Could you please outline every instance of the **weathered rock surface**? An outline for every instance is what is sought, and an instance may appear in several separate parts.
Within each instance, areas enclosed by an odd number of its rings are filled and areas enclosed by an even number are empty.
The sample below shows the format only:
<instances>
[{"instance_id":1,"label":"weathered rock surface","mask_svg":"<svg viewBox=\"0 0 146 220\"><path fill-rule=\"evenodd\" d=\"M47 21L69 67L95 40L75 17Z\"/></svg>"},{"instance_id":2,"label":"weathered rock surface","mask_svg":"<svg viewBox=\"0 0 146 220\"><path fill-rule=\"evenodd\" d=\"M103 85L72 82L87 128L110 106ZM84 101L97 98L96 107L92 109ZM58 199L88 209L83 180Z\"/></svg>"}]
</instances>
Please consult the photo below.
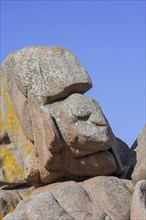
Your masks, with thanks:
<instances>
[{"instance_id":1,"label":"weathered rock surface","mask_svg":"<svg viewBox=\"0 0 146 220\"><path fill-rule=\"evenodd\" d=\"M0 219L7 220L85 220L140 220L145 219L146 211L146 179L146 164L145 127L142 131L131 149L121 140L115 137L109 124L98 102L82 94L92 87L91 81L86 71L73 54L69 51L60 47L41 47L35 46L22 49L9 55L2 65L0 80L0 182Z\"/></svg>"},{"instance_id":2,"label":"weathered rock surface","mask_svg":"<svg viewBox=\"0 0 146 220\"><path fill-rule=\"evenodd\" d=\"M129 155L133 155L133 150L130 148L129 148L127 144L119 138L116 138L117 141L119 146L119 152L123 167L124 171L120 177L126 179L131 179L131 175L133 168L134 165L132 161L131 165L129 162L130 162L129 159Z\"/></svg>"},{"instance_id":3,"label":"weathered rock surface","mask_svg":"<svg viewBox=\"0 0 146 220\"><path fill-rule=\"evenodd\" d=\"M74 92L83 93L92 87L91 81L88 75L83 67L74 55L70 51L60 47L48 47L34 46L32 47L28 47L9 55L5 61L3 65L3 70L6 76L6 83L8 84L9 92L13 86L10 82L16 82L16 84L24 96L29 97L27 96L32 95L41 103L48 103L59 99L67 97Z\"/></svg>"},{"instance_id":4,"label":"weathered rock surface","mask_svg":"<svg viewBox=\"0 0 146 220\"><path fill-rule=\"evenodd\" d=\"M132 199L131 208L131 220L145 220L146 218L146 180L142 180L138 182L135 187Z\"/></svg>"},{"instance_id":5,"label":"weathered rock surface","mask_svg":"<svg viewBox=\"0 0 146 220\"><path fill-rule=\"evenodd\" d=\"M1 215L0 219L10 212L13 212L18 204L21 200L27 200L30 196L31 192L36 188L32 187L26 188L27 187L23 187L20 189L14 189L8 190L4 188L0 190L0 217Z\"/></svg>"},{"instance_id":6,"label":"weathered rock surface","mask_svg":"<svg viewBox=\"0 0 146 220\"><path fill-rule=\"evenodd\" d=\"M109 125L98 103L94 100L77 93L82 93L87 91L91 86L91 82L89 77L86 72L77 59L72 53L65 49L56 47L28 47L9 55L2 65L1 78L1 108L2 112L1 133L1 156L0 160L1 164L1 175L2 179L0 185L9 184L30 184L49 183L54 182L68 174L72 174L76 176L88 176L120 174L123 169L118 150L118 145Z\"/></svg>"},{"instance_id":7,"label":"weathered rock surface","mask_svg":"<svg viewBox=\"0 0 146 220\"><path fill-rule=\"evenodd\" d=\"M146 179L146 124L140 133L138 137L134 143L132 147L132 153L131 151L127 158L127 162L131 167L133 170L132 175L132 179L136 182Z\"/></svg>"},{"instance_id":8,"label":"weathered rock surface","mask_svg":"<svg viewBox=\"0 0 146 220\"><path fill-rule=\"evenodd\" d=\"M21 184L26 182L25 177L26 176L25 171L27 170L28 164L30 164L33 153L33 143L28 139L24 133L22 128L21 123L15 110L12 102L13 98L12 97L13 93L10 94L9 91L8 86L6 82L6 76L3 70L1 72L1 113L0 136L0 145L1 149L0 154L0 161L1 175L2 179L0 181L0 185L7 184L12 184L16 183L16 184L20 183ZM13 84L13 82L10 83ZM17 95L15 98L16 99ZM24 119L24 114L23 117Z\"/></svg>"},{"instance_id":9,"label":"weathered rock surface","mask_svg":"<svg viewBox=\"0 0 146 220\"><path fill-rule=\"evenodd\" d=\"M119 138L116 138L117 141L119 145L120 154L121 160L123 165L127 165L127 157L132 150L130 149L126 143Z\"/></svg>"},{"instance_id":10,"label":"weathered rock surface","mask_svg":"<svg viewBox=\"0 0 146 220\"><path fill-rule=\"evenodd\" d=\"M58 203L53 197L51 193L47 192L45 193L41 193L37 195L36 196L36 197L32 199L25 204L25 203L18 205L14 213L11 213L9 214L5 217L2 219L11 219L16 220L21 219L19 220L28 219L33 219L37 220L44 219L50 220L54 219L65 220L73 220L73 218L64 210L62 208ZM20 212L19 210L20 208Z\"/></svg>"},{"instance_id":11,"label":"weathered rock surface","mask_svg":"<svg viewBox=\"0 0 146 220\"><path fill-rule=\"evenodd\" d=\"M57 47L28 47L9 55L2 65L1 74L1 117L0 142L3 144L1 154L1 163L2 169L1 174L5 173L2 182L11 183L19 183L27 181L28 182L35 182L39 181L39 171L37 157L34 145L33 123L28 102L28 97L32 96L38 103L52 102L54 100L67 97L69 95L75 92L79 92L83 93L90 89L92 85L89 77L85 70L74 55L69 51L65 49ZM12 163L14 168L10 178L8 167L9 167L8 160ZM6 141L7 138L10 141ZM10 143L12 144L7 146Z\"/></svg>"},{"instance_id":12,"label":"weathered rock surface","mask_svg":"<svg viewBox=\"0 0 146 220\"><path fill-rule=\"evenodd\" d=\"M53 173L54 171L54 178L64 176L67 172L78 176L85 176L108 175L115 173L122 170L122 167L117 149L119 147L111 141L113 134L111 134L109 125L98 103L94 100L88 97L86 97L80 94L73 94L64 100L50 105L42 106L39 110L32 102L31 106L32 118L34 117L34 139L38 154L41 167L47 169L46 175L40 175L43 182L51 181ZM114 154L109 150L113 149Z\"/></svg>"},{"instance_id":13,"label":"weathered rock surface","mask_svg":"<svg viewBox=\"0 0 146 220\"><path fill-rule=\"evenodd\" d=\"M100 177L95 177L89 180L79 183L72 181L67 182L63 183L57 183L36 189L33 193L30 200L25 202L21 202L17 207L14 212L10 213L6 216L5 216L4 220L13 219L17 219L24 220L20 215L25 216L27 220L34 219L46 219L50 220L55 219L70 219L79 220L77 219L86 220L102 220L106 219L111 220L115 220L120 219L129 220L130 216L130 205L132 196L132 192L134 188L132 181L127 181L127 183L115 177L106 177L102 176Z\"/></svg>"},{"instance_id":14,"label":"weathered rock surface","mask_svg":"<svg viewBox=\"0 0 146 220\"><path fill-rule=\"evenodd\" d=\"M132 194L131 191L134 186L131 181L127 182L127 183L117 178L113 177L104 177L100 176L102 177L93 178L88 180L84 182L82 186L87 192L91 199L95 205L95 211L98 210L104 213L109 216L112 220L122 219L127 220L129 219L130 212L130 208L129 204L131 203L131 198ZM129 182L129 187L128 185Z\"/></svg>"}]
</instances>

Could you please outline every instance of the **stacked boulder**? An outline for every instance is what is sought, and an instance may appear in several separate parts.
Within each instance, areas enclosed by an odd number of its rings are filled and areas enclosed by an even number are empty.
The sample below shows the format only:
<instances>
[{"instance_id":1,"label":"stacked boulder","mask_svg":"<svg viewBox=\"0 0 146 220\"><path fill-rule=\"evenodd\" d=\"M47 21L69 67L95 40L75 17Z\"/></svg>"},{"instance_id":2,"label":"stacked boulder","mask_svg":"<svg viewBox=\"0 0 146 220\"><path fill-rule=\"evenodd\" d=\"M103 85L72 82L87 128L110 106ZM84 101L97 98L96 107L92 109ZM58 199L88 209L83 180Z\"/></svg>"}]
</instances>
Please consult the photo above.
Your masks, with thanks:
<instances>
[{"instance_id":1,"label":"stacked boulder","mask_svg":"<svg viewBox=\"0 0 146 220\"><path fill-rule=\"evenodd\" d=\"M0 103L1 117L0 140L1 151L0 154L0 184L1 190L0 213L1 219L25 220L38 219L65 219L96 219L100 220L105 219L109 220L126 219L130 219L130 210L134 210L130 205L135 206L135 199L132 200L132 196L138 198L137 189L141 192L146 191L145 182L145 170L143 170L145 155L138 153L138 157L142 158L143 162L136 162L132 153L136 151L127 147L127 153L125 158L122 149L123 143L115 137L105 116L98 102L89 97L82 95L92 87L91 81L86 71L75 56L69 51L60 47L43 47L35 46L25 48L9 55L3 63L1 70L1 99ZM143 207L142 212L139 207L136 214L132 211L131 220L145 214L144 201L137 198L137 203L142 203ZM134 181L143 180L142 185L138 185L133 194L135 184ZM140 141L140 153L144 149L143 141ZM132 172L133 180L122 179L123 177L128 179Z\"/></svg>"}]
</instances>

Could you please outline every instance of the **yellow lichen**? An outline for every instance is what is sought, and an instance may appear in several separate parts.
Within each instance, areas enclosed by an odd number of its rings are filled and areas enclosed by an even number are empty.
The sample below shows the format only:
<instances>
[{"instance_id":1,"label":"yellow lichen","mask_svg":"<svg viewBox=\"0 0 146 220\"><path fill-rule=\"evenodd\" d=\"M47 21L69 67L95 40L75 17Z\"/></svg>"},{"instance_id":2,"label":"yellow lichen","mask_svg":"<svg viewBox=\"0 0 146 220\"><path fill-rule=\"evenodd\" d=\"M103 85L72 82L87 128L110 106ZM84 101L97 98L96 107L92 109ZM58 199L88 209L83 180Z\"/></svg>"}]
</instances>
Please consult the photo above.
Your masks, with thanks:
<instances>
[{"instance_id":1,"label":"yellow lichen","mask_svg":"<svg viewBox=\"0 0 146 220\"><path fill-rule=\"evenodd\" d=\"M2 220L2 219L4 216L2 212L0 210L0 220Z\"/></svg>"},{"instance_id":2,"label":"yellow lichen","mask_svg":"<svg viewBox=\"0 0 146 220\"><path fill-rule=\"evenodd\" d=\"M15 207L11 204L8 202L6 204L8 211L9 212L13 212L15 209Z\"/></svg>"},{"instance_id":3,"label":"yellow lichen","mask_svg":"<svg viewBox=\"0 0 146 220\"><path fill-rule=\"evenodd\" d=\"M31 154L32 153L32 149L29 144L25 143L22 145L24 147L27 155Z\"/></svg>"},{"instance_id":4,"label":"yellow lichen","mask_svg":"<svg viewBox=\"0 0 146 220\"><path fill-rule=\"evenodd\" d=\"M54 46L53 49L54 53L56 53L60 52L60 48L56 46Z\"/></svg>"},{"instance_id":5,"label":"yellow lichen","mask_svg":"<svg viewBox=\"0 0 146 220\"><path fill-rule=\"evenodd\" d=\"M31 146L27 143L22 143L22 136L23 136L21 132L20 133L21 127L21 126L14 109L13 110L13 106L6 87L6 81L4 75L4 71L2 74L3 89L3 93L5 106L5 121L1 123L1 130L3 125L6 129L7 129L10 136L14 145L22 144L20 145L23 146L26 151L26 153L27 155L31 153L32 151Z\"/></svg>"},{"instance_id":6,"label":"yellow lichen","mask_svg":"<svg viewBox=\"0 0 146 220\"><path fill-rule=\"evenodd\" d=\"M18 143L19 133L20 127L20 123L13 108L6 86L6 82L4 76L4 72L2 75L3 88L5 107L5 113L6 115L4 125L7 130L8 130L10 135L13 139L13 143L16 144Z\"/></svg>"},{"instance_id":7,"label":"yellow lichen","mask_svg":"<svg viewBox=\"0 0 146 220\"><path fill-rule=\"evenodd\" d=\"M13 52L11 53L6 57L9 58L15 55L16 53L17 52Z\"/></svg>"},{"instance_id":8,"label":"yellow lichen","mask_svg":"<svg viewBox=\"0 0 146 220\"><path fill-rule=\"evenodd\" d=\"M24 174L22 170L18 164L17 163L11 151L5 148L2 148L0 153L1 157L5 158L3 160L2 168L4 171L6 180L11 183L12 182L14 182L15 178L15 177L22 179L24 178Z\"/></svg>"},{"instance_id":9,"label":"yellow lichen","mask_svg":"<svg viewBox=\"0 0 146 220\"><path fill-rule=\"evenodd\" d=\"M2 116L2 112L0 108L0 136L2 134L3 126Z\"/></svg>"}]
</instances>

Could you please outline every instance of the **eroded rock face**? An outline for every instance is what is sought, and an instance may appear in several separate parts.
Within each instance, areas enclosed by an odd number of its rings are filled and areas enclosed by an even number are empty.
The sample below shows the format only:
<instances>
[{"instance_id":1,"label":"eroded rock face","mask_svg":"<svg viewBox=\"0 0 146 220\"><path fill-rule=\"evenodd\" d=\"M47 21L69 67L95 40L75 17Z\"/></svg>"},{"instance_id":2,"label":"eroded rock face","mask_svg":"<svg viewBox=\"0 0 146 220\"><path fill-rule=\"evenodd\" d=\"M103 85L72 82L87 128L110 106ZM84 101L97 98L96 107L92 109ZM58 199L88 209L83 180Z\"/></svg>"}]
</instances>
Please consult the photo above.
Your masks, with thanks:
<instances>
[{"instance_id":1,"label":"eroded rock face","mask_svg":"<svg viewBox=\"0 0 146 220\"><path fill-rule=\"evenodd\" d=\"M96 177L86 181L79 183L72 181L67 182L63 183L57 183L47 186L39 188L35 191L33 193L30 200L26 202L21 202L13 213L8 214L4 219L5 220L11 219L15 220L18 219L23 220L24 215L27 220L34 219L46 219L50 220L55 219L70 219L79 220L77 219L86 220L102 220L106 219L111 220L115 220L120 219L129 220L130 216L130 205L134 186L131 181L127 181L127 183L115 177L105 177Z\"/></svg>"},{"instance_id":2,"label":"eroded rock face","mask_svg":"<svg viewBox=\"0 0 146 220\"><path fill-rule=\"evenodd\" d=\"M131 208L131 220L139 220L146 219L146 180L142 180L138 182L135 187L132 199Z\"/></svg>"},{"instance_id":3,"label":"eroded rock face","mask_svg":"<svg viewBox=\"0 0 146 220\"><path fill-rule=\"evenodd\" d=\"M13 212L18 204L21 200L25 200L29 199L31 192L36 188L32 187L27 188L25 187L20 188L22 189L18 188L20 189L8 189L4 188L0 190L0 219L10 212Z\"/></svg>"},{"instance_id":4,"label":"eroded rock face","mask_svg":"<svg viewBox=\"0 0 146 220\"><path fill-rule=\"evenodd\" d=\"M54 171L58 175L65 175L65 173L70 173L79 176L85 176L108 175L114 173L118 170L116 160L118 153L114 155L110 150L111 148L115 149L118 147L113 142L111 145L111 137L109 124L105 118L99 105L96 101L88 97L86 97L80 94L73 94L67 98L63 101L49 105L43 106L38 110L35 106L31 105L32 111L32 118L34 115L35 124L34 129L36 149L38 146L38 154L41 158L39 159L41 167L45 167L50 173ZM46 181L43 176L41 175L42 181ZM120 161L117 158L118 163L121 167ZM49 182L49 173L45 178L48 178ZM58 173L59 170L63 172Z\"/></svg>"},{"instance_id":5,"label":"eroded rock face","mask_svg":"<svg viewBox=\"0 0 146 220\"><path fill-rule=\"evenodd\" d=\"M26 48L9 55L2 65L0 81L1 81L0 116L0 186L1 190L0 195L0 219L7 220L38 220L42 219L75 220L130 220L141 220L145 218L146 212L146 203L145 199L146 189L145 177L146 173L145 158L145 128L144 128L131 150L122 140L115 138L111 128L98 102L82 94L92 87L90 78L85 70L74 55L68 50L58 47L40 47L36 46ZM131 172L133 180L119 178L131 178ZM76 180L77 182L68 180Z\"/></svg>"},{"instance_id":6,"label":"eroded rock face","mask_svg":"<svg viewBox=\"0 0 146 220\"><path fill-rule=\"evenodd\" d=\"M92 85L90 79L88 75L83 67L74 55L69 51L63 48L59 47L46 47L35 46L31 47L28 47L9 55L5 61L3 66L3 70L6 76L6 80L8 84L9 90L13 89L13 85L10 83L13 79L23 95L27 97L31 95L37 99L39 103L49 103L56 100L67 97L74 92L83 93L90 89Z\"/></svg>"},{"instance_id":7,"label":"eroded rock face","mask_svg":"<svg viewBox=\"0 0 146 220\"><path fill-rule=\"evenodd\" d=\"M9 55L2 65L1 78L1 106L2 116L0 138L1 136L1 156L0 160L1 166L1 185L8 184L8 185L50 183L55 181L69 174L76 176L84 176L89 177L99 175L105 175L118 174L122 172L122 166L118 149L118 145L110 127L98 103L94 100L79 93L85 93L91 86L91 82L89 77L85 70L74 55L68 50L58 47L39 47L28 47Z\"/></svg>"},{"instance_id":8,"label":"eroded rock face","mask_svg":"<svg viewBox=\"0 0 146 220\"><path fill-rule=\"evenodd\" d=\"M141 180L145 180L146 178L146 125L145 125L140 133L138 137L134 143L132 147L132 151L129 154L127 158L127 162L131 167L133 171L132 172L132 179L136 182L140 181Z\"/></svg>"},{"instance_id":9,"label":"eroded rock face","mask_svg":"<svg viewBox=\"0 0 146 220\"><path fill-rule=\"evenodd\" d=\"M127 157L132 151L125 142L120 139L121 138L116 138L117 141L119 145L120 153L121 160L123 165L127 165Z\"/></svg>"}]
</instances>

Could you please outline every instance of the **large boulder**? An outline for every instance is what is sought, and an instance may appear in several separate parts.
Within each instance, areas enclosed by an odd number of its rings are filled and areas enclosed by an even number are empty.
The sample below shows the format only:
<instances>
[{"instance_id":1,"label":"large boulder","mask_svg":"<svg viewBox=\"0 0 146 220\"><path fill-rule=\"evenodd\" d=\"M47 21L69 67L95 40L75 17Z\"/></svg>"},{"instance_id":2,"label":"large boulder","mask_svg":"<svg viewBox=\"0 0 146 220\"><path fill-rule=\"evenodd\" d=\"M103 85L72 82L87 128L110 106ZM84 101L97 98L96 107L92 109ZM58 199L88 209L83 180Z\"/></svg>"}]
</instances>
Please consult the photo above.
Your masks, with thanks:
<instances>
[{"instance_id":1,"label":"large boulder","mask_svg":"<svg viewBox=\"0 0 146 220\"><path fill-rule=\"evenodd\" d=\"M14 126L14 121L16 121L15 130L18 130L20 126L17 121L17 117L23 129L24 134L28 137L29 140L33 141L32 123L29 110L27 97L33 96L35 100L40 103L49 103L67 97L71 94L75 92L83 93L90 89L92 85L89 77L87 73L83 67L74 55L69 51L65 49L58 47L38 47L28 47L14 53L10 54L2 64L1 73L1 100L2 118L6 126L5 126L11 140L17 139L12 132ZM11 114L11 120L13 123L10 124L8 114ZM15 112L17 116L16 118Z\"/></svg>"},{"instance_id":2,"label":"large boulder","mask_svg":"<svg viewBox=\"0 0 146 220\"><path fill-rule=\"evenodd\" d=\"M102 213L106 216L106 215L110 217L109 219L114 220L120 219L129 220L130 214L130 207L132 196L132 195L134 188L134 184L131 182L133 181L123 180L113 177L101 177L103 176L99 177L92 178L84 182L83 183L82 185L88 194L90 198L93 202L93 212L96 217L96 212L98 211ZM103 218L99 218L99 220L101 219Z\"/></svg>"},{"instance_id":3,"label":"large boulder","mask_svg":"<svg viewBox=\"0 0 146 220\"><path fill-rule=\"evenodd\" d=\"M68 173L80 176L85 176L108 175L115 173L120 173L122 169L118 151L118 146L114 136L112 133L108 123L98 103L94 100L88 97L86 97L80 94L74 94L65 99L65 100L48 105L42 106L38 109L32 102L31 105L32 119L34 116L34 137L35 143L39 157L39 166L42 171L40 175L43 183L49 182L53 177L55 178L63 176ZM43 171L44 167L48 172Z\"/></svg>"},{"instance_id":4,"label":"large boulder","mask_svg":"<svg viewBox=\"0 0 146 220\"><path fill-rule=\"evenodd\" d=\"M28 188L24 187L17 189L8 189L5 187L0 190L0 219L10 212L13 212L18 204L21 200L25 200L29 199L30 195L34 189L34 187L30 187Z\"/></svg>"},{"instance_id":5,"label":"large boulder","mask_svg":"<svg viewBox=\"0 0 146 220\"><path fill-rule=\"evenodd\" d=\"M87 73L84 68L78 60L69 50L59 47L53 47L31 46L33 47L28 47L11 54L7 58L3 63L2 68L5 74L5 79L8 86L8 90L12 92L15 83L23 95L27 97L31 95L37 99L39 103L49 103L59 99L67 97L74 92L83 93L90 89L92 85L91 81Z\"/></svg>"},{"instance_id":6,"label":"large boulder","mask_svg":"<svg viewBox=\"0 0 146 220\"><path fill-rule=\"evenodd\" d=\"M3 220L23 220L42 219L53 220L51 219L67 220L71 219L78 220L106 220L115 220L120 219L129 220L130 216L130 205L132 197L132 193L134 188L132 181L125 180L121 180L115 177L106 177L103 176L99 177L95 177L89 180L79 183L72 181L61 183L57 183L36 189L32 194L30 199L27 201L21 201L18 205L15 211L10 213L3 218Z\"/></svg>"},{"instance_id":7,"label":"large boulder","mask_svg":"<svg viewBox=\"0 0 146 220\"><path fill-rule=\"evenodd\" d=\"M115 220L120 219L129 220L131 211L131 220L142 220L145 216L145 197L146 185L145 181L146 177L145 160L146 156L145 145L145 127L131 149L121 140L115 137L109 124L98 102L82 94L92 87L90 78L85 70L74 55L69 51L63 48L57 47L40 47L36 46L25 48L9 55L2 65L0 81L1 94L0 103L0 186L1 190L0 195L0 219L9 220L38 220L43 219L50 220L54 219L63 220ZM117 178L130 178L132 173L132 180L122 179Z\"/></svg>"},{"instance_id":8,"label":"large boulder","mask_svg":"<svg viewBox=\"0 0 146 220\"><path fill-rule=\"evenodd\" d=\"M130 165L132 169L131 176L134 181L137 182L141 180L145 180L146 178L146 125L145 125L140 133L138 137L134 143L131 149L132 149L132 152L130 152L127 158L127 163Z\"/></svg>"},{"instance_id":9,"label":"large boulder","mask_svg":"<svg viewBox=\"0 0 146 220\"><path fill-rule=\"evenodd\" d=\"M139 181L136 185L134 189L133 198L132 196L131 211L131 220L145 220L146 218L146 180L142 180L140 181Z\"/></svg>"},{"instance_id":10,"label":"large boulder","mask_svg":"<svg viewBox=\"0 0 146 220\"><path fill-rule=\"evenodd\" d=\"M37 220L44 219L50 220L55 219L62 220L60 219L67 220L73 220L73 219L58 203L53 197L51 193L47 192L45 193L41 193L37 195L32 199L25 203L24 202L19 204L16 209L15 212L13 212L9 214L5 217L2 219L24 220L33 219Z\"/></svg>"},{"instance_id":11,"label":"large boulder","mask_svg":"<svg viewBox=\"0 0 146 220\"><path fill-rule=\"evenodd\" d=\"M9 55L2 65L1 76L1 130L0 136L1 152L0 163L1 169L0 174L2 178L0 185L29 184L34 185L44 183L50 183L58 180L66 175L83 176L87 177L99 175L103 175L120 174L123 169L119 153L118 144L106 119L98 103L94 100L79 93L85 93L91 86L91 81L85 70L74 55L66 49L55 47L28 47Z\"/></svg>"},{"instance_id":12,"label":"large boulder","mask_svg":"<svg viewBox=\"0 0 146 220\"><path fill-rule=\"evenodd\" d=\"M28 100L28 97L32 96L38 103L51 102L57 99L64 98L75 92L86 92L92 85L89 77L84 68L73 54L69 51L65 49L57 47L28 47L9 55L2 65L0 81L1 81L0 116L1 123L0 124L0 137L1 151L0 164L1 168L0 175L2 176L0 185L18 183L23 184L26 182L39 182L39 175L37 153L34 147L34 137L32 121Z\"/></svg>"}]
</instances>

